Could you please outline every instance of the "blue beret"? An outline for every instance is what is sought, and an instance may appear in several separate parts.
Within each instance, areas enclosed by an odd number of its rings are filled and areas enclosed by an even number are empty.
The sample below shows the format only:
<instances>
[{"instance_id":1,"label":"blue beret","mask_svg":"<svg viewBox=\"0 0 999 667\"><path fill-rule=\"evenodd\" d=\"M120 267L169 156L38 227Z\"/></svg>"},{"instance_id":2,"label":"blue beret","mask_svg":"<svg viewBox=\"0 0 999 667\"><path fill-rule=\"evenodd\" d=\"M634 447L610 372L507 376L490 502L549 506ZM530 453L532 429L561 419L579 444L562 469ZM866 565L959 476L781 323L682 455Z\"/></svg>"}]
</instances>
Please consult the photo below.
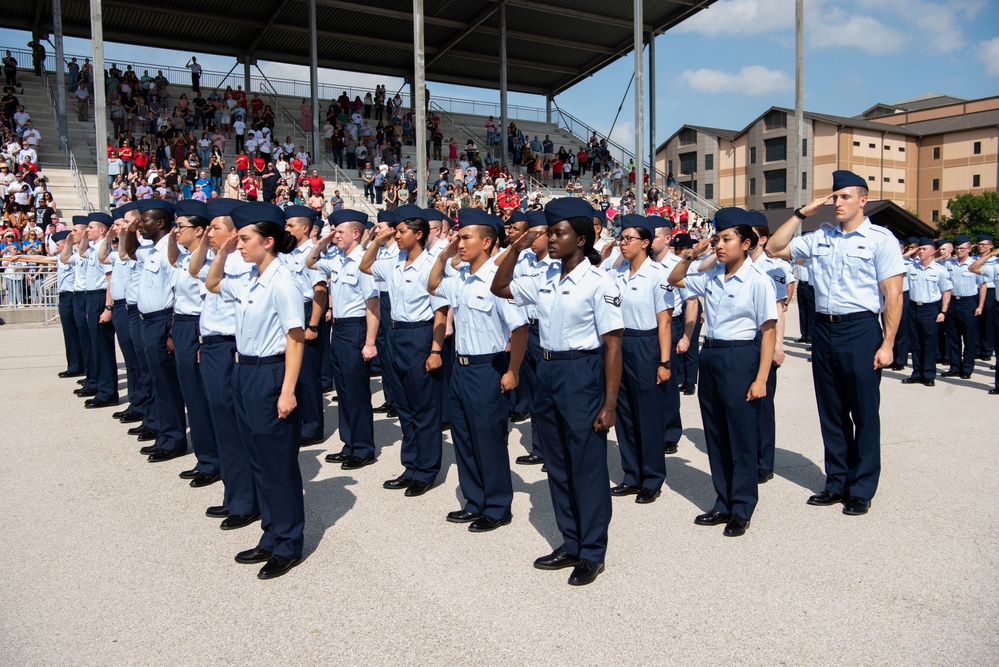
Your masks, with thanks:
<instances>
[{"instance_id":1,"label":"blue beret","mask_svg":"<svg viewBox=\"0 0 999 667\"><path fill-rule=\"evenodd\" d=\"M120 207L112 209L111 214L113 220L118 220L123 219L125 211Z\"/></svg>"},{"instance_id":2,"label":"blue beret","mask_svg":"<svg viewBox=\"0 0 999 667\"><path fill-rule=\"evenodd\" d=\"M754 221L750 214L741 208L733 207L726 207L718 210L715 215L714 221L716 232L720 232L724 230L739 226L752 226Z\"/></svg>"},{"instance_id":3,"label":"blue beret","mask_svg":"<svg viewBox=\"0 0 999 667\"><path fill-rule=\"evenodd\" d=\"M88 216L88 221L97 222L107 227L111 226L113 222L113 218L109 214L101 212L91 212Z\"/></svg>"},{"instance_id":4,"label":"blue beret","mask_svg":"<svg viewBox=\"0 0 999 667\"><path fill-rule=\"evenodd\" d=\"M552 200L546 205L544 211L549 225L554 225L566 220L579 217L593 220L595 215L595 211L591 205L585 200L581 198L569 197L560 197Z\"/></svg>"},{"instance_id":5,"label":"blue beret","mask_svg":"<svg viewBox=\"0 0 999 667\"><path fill-rule=\"evenodd\" d=\"M907 245L914 244L918 244L919 240L919 238L914 236L911 236L906 239L906 243Z\"/></svg>"},{"instance_id":6,"label":"blue beret","mask_svg":"<svg viewBox=\"0 0 999 667\"><path fill-rule=\"evenodd\" d=\"M506 222L508 224L513 224L524 221L528 221L528 217L527 214L518 208L512 211ZM461 217L459 214L459 223Z\"/></svg>"},{"instance_id":7,"label":"blue beret","mask_svg":"<svg viewBox=\"0 0 999 667\"><path fill-rule=\"evenodd\" d=\"M51 239L55 242L61 241L65 239L69 236L70 233L67 229L62 231L56 232L52 234Z\"/></svg>"},{"instance_id":8,"label":"blue beret","mask_svg":"<svg viewBox=\"0 0 999 667\"><path fill-rule=\"evenodd\" d=\"M689 234L683 233L675 235L671 241L671 245L676 246L688 246L692 247L695 245L693 240Z\"/></svg>"},{"instance_id":9,"label":"blue beret","mask_svg":"<svg viewBox=\"0 0 999 667\"><path fill-rule=\"evenodd\" d=\"M954 242L955 245L961 245L967 243L971 244L971 240L966 234L960 234L955 237Z\"/></svg>"},{"instance_id":10,"label":"blue beret","mask_svg":"<svg viewBox=\"0 0 999 667\"><path fill-rule=\"evenodd\" d=\"M367 225L369 218L367 213L360 211L345 208L334 211L329 218L329 223L332 227L336 227L345 222L359 222ZM391 214L392 212L385 212Z\"/></svg>"},{"instance_id":11,"label":"blue beret","mask_svg":"<svg viewBox=\"0 0 999 667\"><path fill-rule=\"evenodd\" d=\"M170 214L171 216L175 214L175 207L171 202L161 199L142 199L137 202L138 206L137 208L140 213L143 213L154 210L163 210Z\"/></svg>"},{"instance_id":12,"label":"blue beret","mask_svg":"<svg viewBox=\"0 0 999 667\"><path fill-rule=\"evenodd\" d=\"M486 226L491 228L498 234L503 227L502 219L498 216L493 215L481 209L471 208L459 209L458 216L458 224L463 229L468 226Z\"/></svg>"},{"instance_id":13,"label":"blue beret","mask_svg":"<svg viewBox=\"0 0 999 667\"><path fill-rule=\"evenodd\" d=\"M833 180L832 191L835 192L852 186L867 188L869 184L863 178L852 172L845 170L837 170L833 172Z\"/></svg>"},{"instance_id":14,"label":"blue beret","mask_svg":"<svg viewBox=\"0 0 999 667\"><path fill-rule=\"evenodd\" d=\"M649 216L649 220L651 221L655 228L668 228L672 231L675 227L674 223L669 219L665 217L659 216Z\"/></svg>"},{"instance_id":15,"label":"blue beret","mask_svg":"<svg viewBox=\"0 0 999 667\"><path fill-rule=\"evenodd\" d=\"M290 205L284 208L285 220L297 217L304 217L309 219L311 223L315 223L319 217L316 211L310 207L299 205Z\"/></svg>"},{"instance_id":16,"label":"blue beret","mask_svg":"<svg viewBox=\"0 0 999 667\"><path fill-rule=\"evenodd\" d=\"M651 218L636 214L629 214L621 217L620 224L622 230L630 228L638 228L647 230L654 235L656 227L655 223Z\"/></svg>"},{"instance_id":17,"label":"blue beret","mask_svg":"<svg viewBox=\"0 0 999 667\"><path fill-rule=\"evenodd\" d=\"M232 211L231 215L235 228L239 229L260 222L271 222L283 229L285 226L286 218L283 211L275 205L267 202L249 202Z\"/></svg>"},{"instance_id":18,"label":"blue beret","mask_svg":"<svg viewBox=\"0 0 999 667\"><path fill-rule=\"evenodd\" d=\"M405 204L405 205L397 207L393 213L394 215L394 219L397 224L405 220L416 219L427 221L427 213L425 210L414 204Z\"/></svg>"},{"instance_id":19,"label":"blue beret","mask_svg":"<svg viewBox=\"0 0 999 667\"><path fill-rule=\"evenodd\" d=\"M205 203L206 211L206 216L209 220L219 217L231 216L233 210L244 205L247 202L232 198L212 198Z\"/></svg>"},{"instance_id":20,"label":"blue beret","mask_svg":"<svg viewBox=\"0 0 999 667\"><path fill-rule=\"evenodd\" d=\"M207 207L205 203L197 200L179 200L175 206L175 212L177 216L195 216L211 220L208 216Z\"/></svg>"},{"instance_id":21,"label":"blue beret","mask_svg":"<svg viewBox=\"0 0 999 667\"><path fill-rule=\"evenodd\" d=\"M433 208L429 208L424 210L426 215L424 219L428 221L444 221L445 215L440 210Z\"/></svg>"},{"instance_id":22,"label":"blue beret","mask_svg":"<svg viewBox=\"0 0 999 667\"><path fill-rule=\"evenodd\" d=\"M540 227L548 227L548 222L545 213L541 210L534 211L528 211L526 215L527 217L529 228Z\"/></svg>"},{"instance_id":23,"label":"blue beret","mask_svg":"<svg viewBox=\"0 0 999 667\"><path fill-rule=\"evenodd\" d=\"M988 234L979 234L977 237L977 242L982 242L984 241L993 242L994 240L993 236Z\"/></svg>"},{"instance_id":24,"label":"blue beret","mask_svg":"<svg viewBox=\"0 0 999 667\"><path fill-rule=\"evenodd\" d=\"M377 214L377 222L383 222L393 226L396 224L396 219L393 211L387 210L380 210Z\"/></svg>"},{"instance_id":25,"label":"blue beret","mask_svg":"<svg viewBox=\"0 0 999 667\"><path fill-rule=\"evenodd\" d=\"M72 216L72 223L75 227L77 225L81 225L85 226L89 224L89 220L88 216L83 216L77 215L79 216Z\"/></svg>"},{"instance_id":26,"label":"blue beret","mask_svg":"<svg viewBox=\"0 0 999 667\"><path fill-rule=\"evenodd\" d=\"M923 236L919 239L918 243L920 246L924 246L928 245L931 246L940 247L934 241L928 237Z\"/></svg>"},{"instance_id":27,"label":"blue beret","mask_svg":"<svg viewBox=\"0 0 999 667\"><path fill-rule=\"evenodd\" d=\"M762 212L753 210L748 212L753 222L752 221L753 226L760 226L765 227L769 229L769 225L768 221L766 217Z\"/></svg>"},{"instance_id":28,"label":"blue beret","mask_svg":"<svg viewBox=\"0 0 999 667\"><path fill-rule=\"evenodd\" d=\"M138 210L138 202L132 201L123 204L115 209L119 211L124 215L124 214L134 210Z\"/></svg>"}]
</instances>

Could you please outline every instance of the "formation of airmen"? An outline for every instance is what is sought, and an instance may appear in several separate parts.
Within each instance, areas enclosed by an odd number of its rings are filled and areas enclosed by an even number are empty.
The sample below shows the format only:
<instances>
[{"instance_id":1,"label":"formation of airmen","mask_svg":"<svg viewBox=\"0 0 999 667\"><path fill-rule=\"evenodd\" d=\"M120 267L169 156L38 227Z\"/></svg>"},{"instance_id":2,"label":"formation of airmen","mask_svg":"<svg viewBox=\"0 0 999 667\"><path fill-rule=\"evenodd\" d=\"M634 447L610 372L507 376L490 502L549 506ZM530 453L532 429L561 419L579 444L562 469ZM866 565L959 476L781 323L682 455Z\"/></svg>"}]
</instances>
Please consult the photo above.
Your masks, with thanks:
<instances>
[{"instance_id":1,"label":"formation of airmen","mask_svg":"<svg viewBox=\"0 0 999 667\"><path fill-rule=\"evenodd\" d=\"M348 471L376 463L375 411L398 417L402 432L399 474L382 485L416 498L434 487L441 468L444 429L451 429L463 505L445 517L475 533L491 531L511 523L513 494L507 443L510 420L530 418L531 448L517 463L544 465L562 545L533 562L541 570L573 569L567 583L585 586L603 573L613 499L634 495L637 504L655 503L666 478L665 455L678 451L681 394L697 394L717 501L695 524L724 526L725 537L745 534L758 500L758 486L774 476L776 374L784 359L784 313L795 283L791 262L802 265L815 306L809 331L827 477L825 488L808 499L809 505L841 505L848 516L868 512L880 474L879 386L882 367L890 366L903 311L903 277L907 277L909 316L923 322L924 282L953 289L946 273L995 276L994 250L946 270L906 263L893 235L865 218L866 183L851 172L837 171L832 194L804 207L772 234L761 214L728 207L716 213L714 237L696 242L662 218L625 215L617 242L603 240L601 214L580 198L556 198L541 211L515 212L505 221L480 209L461 209L453 222L439 211L408 204L369 220L367 214L343 208L324 221L310 208L226 199L171 202L151 198L73 220L73 230L56 233L58 288L68 367L59 377L77 377L88 410L119 405L114 336L125 359L129 405L112 415L145 445L139 450L153 463L173 460L193 448L197 465L179 475L196 488L223 482L222 503L205 511L229 531L262 521L258 544L235 555L236 562L261 564L260 579L282 576L302 560L305 517L298 448L324 442L323 393L335 387L341 448L325 458ZM831 201L838 223L802 237L794 235L801 220ZM611 487L606 448L610 428L616 429L624 480ZM379 363L386 404L373 407L370 378Z\"/></svg>"}]
</instances>

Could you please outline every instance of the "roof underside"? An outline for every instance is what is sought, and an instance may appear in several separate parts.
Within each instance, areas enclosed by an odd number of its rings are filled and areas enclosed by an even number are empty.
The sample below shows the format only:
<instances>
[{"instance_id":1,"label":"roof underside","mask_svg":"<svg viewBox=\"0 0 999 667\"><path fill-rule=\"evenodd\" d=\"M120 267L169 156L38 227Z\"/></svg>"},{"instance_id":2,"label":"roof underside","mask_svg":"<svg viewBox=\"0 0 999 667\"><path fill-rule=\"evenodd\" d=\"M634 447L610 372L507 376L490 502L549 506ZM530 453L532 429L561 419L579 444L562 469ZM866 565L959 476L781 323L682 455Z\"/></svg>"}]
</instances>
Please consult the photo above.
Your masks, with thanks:
<instances>
[{"instance_id":1,"label":"roof underside","mask_svg":"<svg viewBox=\"0 0 999 667\"><path fill-rule=\"evenodd\" d=\"M106 41L239 57L297 64L310 64L308 0L156 0L103 0L103 34ZM633 3L598 0L505 0L507 21L508 88L512 91L556 95L631 51L633 47ZM413 2L405 0L316 0L318 66L410 78L413 70ZM499 85L500 4L497 0L426 0L423 7L427 80L496 89ZM661 33L712 4L717 0L644 0L645 42L650 31ZM6 27L52 32L51 3L38 0L3 0ZM63 30L67 36L90 37L90 0L62 0Z\"/></svg>"}]
</instances>

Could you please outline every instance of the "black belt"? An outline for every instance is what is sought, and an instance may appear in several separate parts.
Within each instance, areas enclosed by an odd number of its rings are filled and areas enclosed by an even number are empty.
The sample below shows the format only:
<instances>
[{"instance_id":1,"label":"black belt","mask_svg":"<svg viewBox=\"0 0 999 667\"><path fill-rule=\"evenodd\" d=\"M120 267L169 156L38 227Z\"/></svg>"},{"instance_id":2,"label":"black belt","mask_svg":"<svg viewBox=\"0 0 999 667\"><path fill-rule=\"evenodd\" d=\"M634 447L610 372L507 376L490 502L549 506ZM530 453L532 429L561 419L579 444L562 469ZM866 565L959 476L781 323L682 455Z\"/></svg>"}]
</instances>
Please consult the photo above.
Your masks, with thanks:
<instances>
[{"instance_id":1,"label":"black belt","mask_svg":"<svg viewBox=\"0 0 999 667\"><path fill-rule=\"evenodd\" d=\"M234 358L236 363L244 365L262 365L279 363L283 363L285 359L285 353L274 355L259 357L242 355L237 352Z\"/></svg>"},{"instance_id":2,"label":"black belt","mask_svg":"<svg viewBox=\"0 0 999 667\"><path fill-rule=\"evenodd\" d=\"M473 355L457 355L456 359L458 364L463 366L487 364L492 363L500 355L506 354L503 352L498 352L496 353Z\"/></svg>"},{"instance_id":3,"label":"black belt","mask_svg":"<svg viewBox=\"0 0 999 667\"><path fill-rule=\"evenodd\" d=\"M804 286L805 285L809 285L810 283L809 281L805 280L798 280L799 284Z\"/></svg>"},{"instance_id":4,"label":"black belt","mask_svg":"<svg viewBox=\"0 0 999 667\"><path fill-rule=\"evenodd\" d=\"M937 300L930 302L920 302L910 301L910 305L918 307L927 306L936 306L940 304L942 300Z\"/></svg>"},{"instance_id":5,"label":"black belt","mask_svg":"<svg viewBox=\"0 0 999 667\"><path fill-rule=\"evenodd\" d=\"M658 335L658 328L646 330L628 329L627 328L623 330L623 337L650 337Z\"/></svg>"},{"instance_id":6,"label":"black belt","mask_svg":"<svg viewBox=\"0 0 999 667\"><path fill-rule=\"evenodd\" d=\"M965 296L961 296L953 295L952 293L952 299L957 300L959 300L977 298L977 294Z\"/></svg>"},{"instance_id":7,"label":"black belt","mask_svg":"<svg viewBox=\"0 0 999 667\"><path fill-rule=\"evenodd\" d=\"M228 343L235 343L236 339L234 335L209 335L207 336L199 336L199 344L204 345L227 342Z\"/></svg>"},{"instance_id":8,"label":"black belt","mask_svg":"<svg viewBox=\"0 0 999 667\"><path fill-rule=\"evenodd\" d=\"M355 324L362 323L366 322L366 316L357 316L359 317L341 318L331 318L330 320L331 324L335 325L348 324Z\"/></svg>"},{"instance_id":9,"label":"black belt","mask_svg":"<svg viewBox=\"0 0 999 667\"><path fill-rule=\"evenodd\" d=\"M834 314L816 313L817 318L821 321L833 323L837 323L863 319L876 318L878 314L871 311L861 311L857 312L839 315Z\"/></svg>"},{"instance_id":10,"label":"black belt","mask_svg":"<svg viewBox=\"0 0 999 667\"><path fill-rule=\"evenodd\" d=\"M586 350L554 351L542 349L542 358L545 360L572 360L594 355L598 353L600 349Z\"/></svg>"},{"instance_id":11,"label":"black belt","mask_svg":"<svg viewBox=\"0 0 999 667\"><path fill-rule=\"evenodd\" d=\"M534 326L538 325L539 321L538 319L534 318L528 318L528 324L532 326Z\"/></svg>"},{"instance_id":12,"label":"black belt","mask_svg":"<svg viewBox=\"0 0 999 667\"><path fill-rule=\"evenodd\" d=\"M391 321L390 328L395 329L415 329L433 325L433 320L426 320L428 321L411 322Z\"/></svg>"},{"instance_id":13,"label":"black belt","mask_svg":"<svg viewBox=\"0 0 999 667\"><path fill-rule=\"evenodd\" d=\"M118 306L125 305L127 301L123 298L121 299L114 299L112 305L114 306Z\"/></svg>"},{"instance_id":14,"label":"black belt","mask_svg":"<svg viewBox=\"0 0 999 667\"><path fill-rule=\"evenodd\" d=\"M734 348L755 345L755 340L723 340L709 339L705 338L702 347L707 348Z\"/></svg>"},{"instance_id":15,"label":"black belt","mask_svg":"<svg viewBox=\"0 0 999 667\"><path fill-rule=\"evenodd\" d=\"M61 297L65 295L72 295L76 292L66 290L68 291L61 291L57 294Z\"/></svg>"},{"instance_id":16,"label":"black belt","mask_svg":"<svg viewBox=\"0 0 999 667\"><path fill-rule=\"evenodd\" d=\"M170 308L165 309L148 313L142 313L140 310L140 317L143 321L161 317L169 315L173 315L173 310L174 309Z\"/></svg>"},{"instance_id":17,"label":"black belt","mask_svg":"<svg viewBox=\"0 0 999 667\"><path fill-rule=\"evenodd\" d=\"M196 322L200 320L200 315L192 315L180 314L174 313L174 321L185 322Z\"/></svg>"},{"instance_id":18,"label":"black belt","mask_svg":"<svg viewBox=\"0 0 999 667\"><path fill-rule=\"evenodd\" d=\"M133 304L128 304L126 301L126 308L128 313L130 314L134 312L138 312L138 308L137 305Z\"/></svg>"},{"instance_id":19,"label":"black belt","mask_svg":"<svg viewBox=\"0 0 999 667\"><path fill-rule=\"evenodd\" d=\"M88 295L97 294L102 294L106 292L106 290L104 289L95 289L93 290L86 290L84 293Z\"/></svg>"}]
</instances>

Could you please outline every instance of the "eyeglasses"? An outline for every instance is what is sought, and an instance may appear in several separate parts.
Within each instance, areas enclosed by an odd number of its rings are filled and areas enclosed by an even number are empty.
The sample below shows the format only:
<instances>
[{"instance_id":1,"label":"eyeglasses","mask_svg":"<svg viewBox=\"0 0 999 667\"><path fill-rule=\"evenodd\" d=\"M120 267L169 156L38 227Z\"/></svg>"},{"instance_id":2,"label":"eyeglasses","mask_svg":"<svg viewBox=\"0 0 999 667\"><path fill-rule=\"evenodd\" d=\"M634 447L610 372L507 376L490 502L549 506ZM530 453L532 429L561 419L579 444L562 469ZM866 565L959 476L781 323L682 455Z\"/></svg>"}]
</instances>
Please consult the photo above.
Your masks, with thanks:
<instances>
[{"instance_id":1,"label":"eyeglasses","mask_svg":"<svg viewBox=\"0 0 999 667\"><path fill-rule=\"evenodd\" d=\"M635 236L626 236L622 235L620 238L620 244L624 245L628 244L634 241L642 241L641 237Z\"/></svg>"}]
</instances>

